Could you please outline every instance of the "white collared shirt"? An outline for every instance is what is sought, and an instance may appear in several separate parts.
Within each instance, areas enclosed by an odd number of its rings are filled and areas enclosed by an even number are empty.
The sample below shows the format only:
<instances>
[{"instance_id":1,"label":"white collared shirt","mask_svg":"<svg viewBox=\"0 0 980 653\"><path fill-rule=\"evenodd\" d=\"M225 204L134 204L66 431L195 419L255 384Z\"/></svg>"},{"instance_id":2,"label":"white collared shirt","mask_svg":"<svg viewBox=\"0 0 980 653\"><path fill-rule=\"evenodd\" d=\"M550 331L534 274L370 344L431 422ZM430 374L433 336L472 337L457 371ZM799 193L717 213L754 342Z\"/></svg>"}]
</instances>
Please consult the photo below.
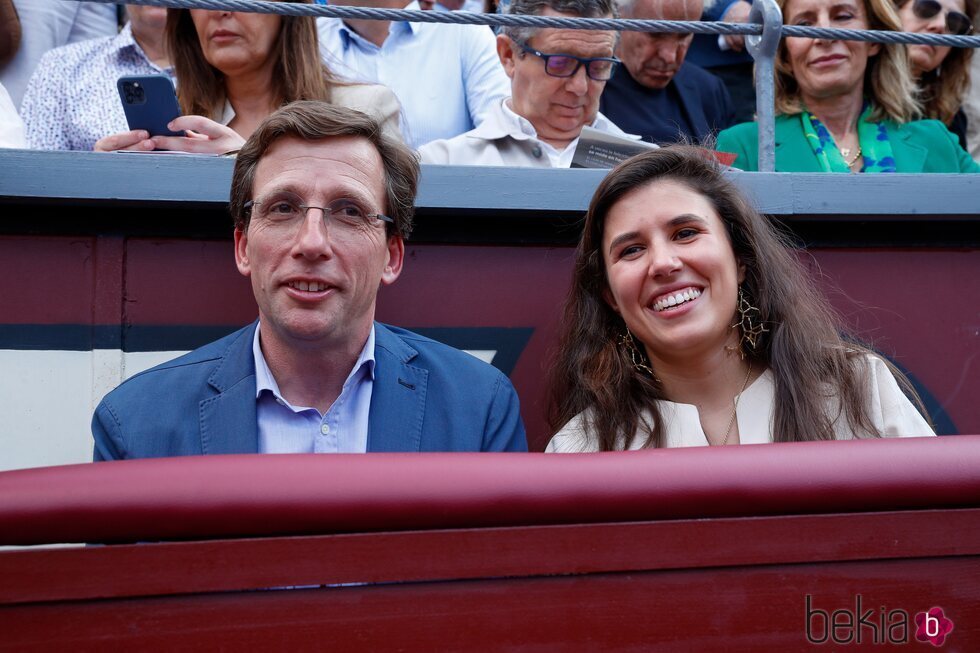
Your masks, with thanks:
<instances>
[{"instance_id":1,"label":"white collared shirt","mask_svg":"<svg viewBox=\"0 0 980 653\"><path fill-rule=\"evenodd\" d=\"M579 137L574 138L564 149L559 150L542 140L538 139L536 129L529 120L513 111L509 98L502 103L502 113L505 128L509 126L512 134L518 131L530 138L537 139L542 150L548 157L552 168L569 168L579 141ZM620 129L601 113L597 111L596 118L589 126L595 129L627 138L638 139L640 137L627 134Z\"/></svg>"},{"instance_id":2,"label":"white collared shirt","mask_svg":"<svg viewBox=\"0 0 980 653\"><path fill-rule=\"evenodd\" d=\"M536 129L528 119L518 114L509 106L510 98L505 98L496 103L484 122L474 129L455 138L436 141L423 146L419 150L423 163L449 165L482 165L569 168L580 138L574 139L561 151L538 138ZM605 133L631 140L640 140L639 136L628 134L598 111L595 118L589 126Z\"/></svg>"},{"instance_id":3,"label":"white collared shirt","mask_svg":"<svg viewBox=\"0 0 980 653\"><path fill-rule=\"evenodd\" d=\"M885 363L876 356L867 356L864 377L870 421L883 437L922 437L935 436L933 429L906 396ZM775 381L772 371L768 369L736 397L736 418L740 444L758 444L772 442L775 410ZM655 400L664 423L665 447L707 446L709 442L701 424L698 406L661 400ZM558 431L547 446L546 453L570 453L596 451L599 443L592 433L587 431L585 416L580 413ZM857 433L842 415L839 400L834 394L827 392L827 415L838 415L833 424L834 437L840 441L868 436L864 433ZM634 437L628 449L641 449L645 441L645 437ZM643 419L649 423L648 414L644 414Z\"/></svg>"},{"instance_id":4,"label":"white collared shirt","mask_svg":"<svg viewBox=\"0 0 980 653\"><path fill-rule=\"evenodd\" d=\"M402 106L402 132L408 145L413 148L437 139L449 138L465 132L480 124L499 99L509 94L510 83L498 59L494 34L488 26L420 23L401 21L391 23L389 35L380 47L363 38L338 19L321 18L317 20L322 58L333 73L355 81L383 84L394 92ZM419 10L418 1L412 1L404 9Z\"/></svg>"},{"instance_id":5,"label":"white collared shirt","mask_svg":"<svg viewBox=\"0 0 980 653\"><path fill-rule=\"evenodd\" d=\"M256 377L256 404L259 447L259 453L365 453L367 449L369 413L373 389L375 361L375 328L372 324L368 338L345 382L341 393L324 415L314 408L293 406L282 395L261 350L260 339L260 326L256 327L253 343Z\"/></svg>"},{"instance_id":6,"label":"white collared shirt","mask_svg":"<svg viewBox=\"0 0 980 653\"><path fill-rule=\"evenodd\" d=\"M10 97L2 83L0 83L0 148L26 148L26 142L24 134L24 125Z\"/></svg>"}]
</instances>

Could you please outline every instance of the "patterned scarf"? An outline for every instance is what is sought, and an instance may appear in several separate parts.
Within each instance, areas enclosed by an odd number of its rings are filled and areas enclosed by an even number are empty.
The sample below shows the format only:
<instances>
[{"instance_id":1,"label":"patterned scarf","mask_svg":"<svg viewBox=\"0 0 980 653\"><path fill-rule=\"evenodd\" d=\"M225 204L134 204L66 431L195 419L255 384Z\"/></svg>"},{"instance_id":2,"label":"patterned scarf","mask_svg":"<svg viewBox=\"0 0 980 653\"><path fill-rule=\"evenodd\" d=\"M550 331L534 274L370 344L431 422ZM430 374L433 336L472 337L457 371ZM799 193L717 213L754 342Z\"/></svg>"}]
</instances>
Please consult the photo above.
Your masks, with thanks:
<instances>
[{"instance_id":1,"label":"patterned scarf","mask_svg":"<svg viewBox=\"0 0 980 653\"><path fill-rule=\"evenodd\" d=\"M859 144L864 160L864 165L860 172L867 173L896 173L896 166L890 141L884 124L870 121L871 106L867 102L858 120L857 129ZM801 118L805 134L817 158L821 171L847 173L851 171L828 129L816 116L804 111Z\"/></svg>"}]
</instances>

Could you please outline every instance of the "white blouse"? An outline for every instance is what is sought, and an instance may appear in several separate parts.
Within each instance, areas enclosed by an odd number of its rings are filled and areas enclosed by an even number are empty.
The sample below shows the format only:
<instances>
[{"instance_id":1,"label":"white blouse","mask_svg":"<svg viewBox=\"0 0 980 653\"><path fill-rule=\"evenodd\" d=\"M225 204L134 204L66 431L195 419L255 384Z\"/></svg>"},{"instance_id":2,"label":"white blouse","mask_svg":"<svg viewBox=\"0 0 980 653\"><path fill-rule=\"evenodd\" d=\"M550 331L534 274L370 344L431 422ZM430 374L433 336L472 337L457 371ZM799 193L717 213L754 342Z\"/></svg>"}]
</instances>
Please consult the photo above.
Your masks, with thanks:
<instances>
[{"instance_id":1,"label":"white blouse","mask_svg":"<svg viewBox=\"0 0 980 653\"><path fill-rule=\"evenodd\" d=\"M878 357L868 356L867 383L869 395L869 412L872 422L884 437L914 437L935 435L928 423L904 394L885 363ZM740 444L772 443L775 406L775 389L772 373L768 369L740 394L736 415ZM708 446L708 440L701 426L698 409L694 405L659 400L655 401L664 421L666 447ZM598 443L584 428L583 413L570 420L549 442L545 452L560 453L592 452L598 450ZM855 435L845 416L839 415L832 426L837 440L852 439ZM829 397L827 404L833 415L840 413L836 397ZM646 437L634 437L629 449L640 449Z\"/></svg>"}]
</instances>

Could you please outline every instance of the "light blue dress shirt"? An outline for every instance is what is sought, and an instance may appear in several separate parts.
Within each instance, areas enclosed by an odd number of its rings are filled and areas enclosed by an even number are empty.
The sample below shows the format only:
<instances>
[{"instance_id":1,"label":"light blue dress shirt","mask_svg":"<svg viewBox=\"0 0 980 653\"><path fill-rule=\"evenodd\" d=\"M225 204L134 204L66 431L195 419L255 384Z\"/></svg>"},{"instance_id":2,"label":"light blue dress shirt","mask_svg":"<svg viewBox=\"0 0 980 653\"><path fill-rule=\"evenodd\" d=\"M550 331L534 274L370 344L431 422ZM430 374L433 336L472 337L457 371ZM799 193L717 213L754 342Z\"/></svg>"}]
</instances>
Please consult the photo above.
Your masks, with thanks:
<instances>
[{"instance_id":1,"label":"light blue dress shirt","mask_svg":"<svg viewBox=\"0 0 980 653\"><path fill-rule=\"evenodd\" d=\"M333 73L357 81L383 84L393 91L401 103L403 113L402 130L407 144L414 148L437 139L447 139L470 130L481 122L498 100L510 95L510 82L503 70L496 53L495 37L488 26L458 25L406 22L392 22L388 37L380 48L348 28L340 19L321 18L317 20L322 58ZM419 10L418 1L412 1L405 9Z\"/></svg>"},{"instance_id":2,"label":"light blue dress shirt","mask_svg":"<svg viewBox=\"0 0 980 653\"><path fill-rule=\"evenodd\" d=\"M368 338L343 386L342 392L325 414L321 415L316 408L292 406L282 395L261 350L258 325L253 340L253 352L255 360L258 439L260 453L365 453L367 449L368 421L374 378L375 329L373 324Z\"/></svg>"}]
</instances>

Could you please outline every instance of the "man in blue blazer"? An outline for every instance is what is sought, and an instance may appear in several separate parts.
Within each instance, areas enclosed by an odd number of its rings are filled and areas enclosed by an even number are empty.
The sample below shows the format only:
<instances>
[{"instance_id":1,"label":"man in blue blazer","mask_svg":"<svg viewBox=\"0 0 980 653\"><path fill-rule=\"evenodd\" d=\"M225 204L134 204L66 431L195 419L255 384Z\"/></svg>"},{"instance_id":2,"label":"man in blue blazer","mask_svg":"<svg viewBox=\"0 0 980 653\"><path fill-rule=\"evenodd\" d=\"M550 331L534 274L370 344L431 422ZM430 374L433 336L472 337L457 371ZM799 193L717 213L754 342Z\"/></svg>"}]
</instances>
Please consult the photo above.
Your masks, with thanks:
<instances>
[{"instance_id":1,"label":"man in blue blazer","mask_svg":"<svg viewBox=\"0 0 980 653\"><path fill-rule=\"evenodd\" d=\"M645 141L666 144L682 141L702 142L734 123L734 109L728 92L721 80L684 59L691 42L691 34L664 34L624 31L617 52L623 63L607 83L600 101L600 111L624 131L641 136ZM649 20L677 20L696 21L701 16L701 0L627 0L620 4L622 17Z\"/></svg>"},{"instance_id":2,"label":"man in blue blazer","mask_svg":"<svg viewBox=\"0 0 980 653\"><path fill-rule=\"evenodd\" d=\"M106 396L94 413L95 460L205 454L409 451L524 451L527 446L516 393L506 376L472 356L413 333L374 322L377 289L398 279L404 259L404 240L410 234L420 166L410 149L382 134L378 121L359 112L319 102L296 102L277 111L256 129L237 157L232 180L231 211L235 221L235 258L239 271L250 279L259 309L258 322L184 356L132 377Z\"/></svg>"}]
</instances>

